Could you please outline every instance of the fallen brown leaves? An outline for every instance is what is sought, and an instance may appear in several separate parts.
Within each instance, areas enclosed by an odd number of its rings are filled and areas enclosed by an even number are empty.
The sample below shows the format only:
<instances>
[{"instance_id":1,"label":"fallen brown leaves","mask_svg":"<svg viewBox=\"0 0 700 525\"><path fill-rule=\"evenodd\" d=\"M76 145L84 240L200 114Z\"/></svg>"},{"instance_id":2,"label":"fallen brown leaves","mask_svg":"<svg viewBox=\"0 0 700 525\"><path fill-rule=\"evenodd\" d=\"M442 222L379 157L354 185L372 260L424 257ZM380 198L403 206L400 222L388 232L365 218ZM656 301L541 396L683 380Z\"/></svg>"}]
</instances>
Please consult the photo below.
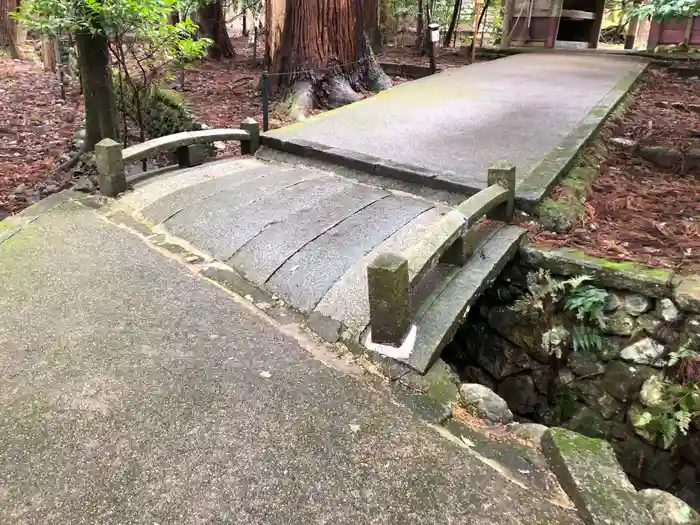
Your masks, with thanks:
<instances>
[{"instance_id":1,"label":"fallen brown leaves","mask_svg":"<svg viewBox=\"0 0 700 525\"><path fill-rule=\"evenodd\" d=\"M610 152L601 169L601 176L593 185L584 217L574 230L565 234L541 231L531 226L537 244L543 246L564 246L582 250L591 255L617 260L636 261L650 266L671 268L685 272L700 272L700 173L683 173L683 165L665 171L641 159L623 151ZM700 140L690 135L689 130L700 128L700 114L688 109L688 105L700 104L700 80L684 79L661 70L653 70L646 77L636 100L624 117L617 136L632 138L647 144L674 147L684 152L700 147ZM672 107L668 103L679 102Z\"/></svg>"},{"instance_id":2,"label":"fallen brown leaves","mask_svg":"<svg viewBox=\"0 0 700 525\"><path fill-rule=\"evenodd\" d=\"M0 213L14 213L28 205L32 199L44 196L37 193L32 197L32 188L45 179L48 173L64 160L74 132L80 127L82 120L82 99L77 92L69 93L66 101L61 99L60 88L56 75L42 70L41 64L31 60L15 60L0 56L0 167ZM57 191L71 184L72 176L56 179L52 185Z\"/></svg>"}]
</instances>

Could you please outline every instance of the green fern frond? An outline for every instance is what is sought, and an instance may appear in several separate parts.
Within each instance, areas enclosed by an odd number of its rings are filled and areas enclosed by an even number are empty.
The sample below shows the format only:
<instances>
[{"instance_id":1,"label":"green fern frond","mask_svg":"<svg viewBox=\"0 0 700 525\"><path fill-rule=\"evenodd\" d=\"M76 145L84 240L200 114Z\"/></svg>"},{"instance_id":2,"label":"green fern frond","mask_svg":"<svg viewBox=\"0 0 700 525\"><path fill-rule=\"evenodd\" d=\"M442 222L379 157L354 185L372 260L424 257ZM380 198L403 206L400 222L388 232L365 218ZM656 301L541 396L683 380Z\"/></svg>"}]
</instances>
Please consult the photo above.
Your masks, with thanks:
<instances>
[{"instance_id":1,"label":"green fern frond","mask_svg":"<svg viewBox=\"0 0 700 525\"><path fill-rule=\"evenodd\" d=\"M596 353L600 351L603 345L603 339L598 331L589 327L582 325L574 325L572 332L572 343L574 352L584 351L589 352Z\"/></svg>"}]
</instances>

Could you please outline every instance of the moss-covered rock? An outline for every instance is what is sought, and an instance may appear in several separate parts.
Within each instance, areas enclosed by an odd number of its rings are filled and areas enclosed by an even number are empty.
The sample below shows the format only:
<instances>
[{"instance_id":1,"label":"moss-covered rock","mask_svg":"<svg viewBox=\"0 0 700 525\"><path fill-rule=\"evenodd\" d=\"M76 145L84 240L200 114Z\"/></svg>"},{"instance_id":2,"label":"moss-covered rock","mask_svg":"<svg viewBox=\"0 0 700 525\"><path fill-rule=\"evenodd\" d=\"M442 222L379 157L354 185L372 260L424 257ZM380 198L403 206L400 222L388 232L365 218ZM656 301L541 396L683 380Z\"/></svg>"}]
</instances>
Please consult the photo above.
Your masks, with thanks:
<instances>
[{"instance_id":1,"label":"moss-covered rock","mask_svg":"<svg viewBox=\"0 0 700 525\"><path fill-rule=\"evenodd\" d=\"M698 275L683 277L675 288L674 291L674 299L676 303L681 309L695 313L700 313L700 276Z\"/></svg>"},{"instance_id":2,"label":"moss-covered rock","mask_svg":"<svg viewBox=\"0 0 700 525\"><path fill-rule=\"evenodd\" d=\"M608 392L615 398L623 402L627 402L633 399L638 393L643 382L657 372L654 368L643 366L627 364L619 361L612 361L606 365L603 380L603 384Z\"/></svg>"},{"instance_id":3,"label":"moss-covered rock","mask_svg":"<svg viewBox=\"0 0 700 525\"><path fill-rule=\"evenodd\" d=\"M596 168L579 166L574 168L566 175L557 188L557 197L544 199L537 210L541 225L546 229L557 232L567 232L577 223L585 208L585 200L590 190L590 185L597 177L599 172Z\"/></svg>"},{"instance_id":4,"label":"moss-covered rock","mask_svg":"<svg viewBox=\"0 0 700 525\"><path fill-rule=\"evenodd\" d=\"M651 268L637 263L612 261L587 255L583 252L565 248L551 249L538 248L531 245L521 246L520 255L520 261L526 266L548 270L555 275L570 276L587 275L593 278L592 284L600 286L640 293L651 297L660 298L668 296L672 290L673 271L665 269Z\"/></svg>"},{"instance_id":5,"label":"moss-covered rock","mask_svg":"<svg viewBox=\"0 0 700 525\"><path fill-rule=\"evenodd\" d=\"M571 430L586 436L596 438L606 438L610 432L610 426L606 420L596 411L584 405L575 413L571 419L565 426Z\"/></svg>"},{"instance_id":6,"label":"moss-covered rock","mask_svg":"<svg viewBox=\"0 0 700 525\"><path fill-rule=\"evenodd\" d=\"M562 487L573 501L586 522L591 525L631 524L640 525L648 525L652 524L650 515L646 508L639 504L637 493L620 466L610 444L602 440L588 438L579 434L559 428L552 428L547 431L542 438L541 446L550 467L557 477Z\"/></svg>"},{"instance_id":7,"label":"moss-covered rock","mask_svg":"<svg viewBox=\"0 0 700 525\"><path fill-rule=\"evenodd\" d=\"M428 397L438 403L446 405L453 404L458 398L458 393L459 377L452 367L443 360L439 358L424 375L413 372L411 372L402 377L402 382L408 386L423 393Z\"/></svg>"}]
</instances>

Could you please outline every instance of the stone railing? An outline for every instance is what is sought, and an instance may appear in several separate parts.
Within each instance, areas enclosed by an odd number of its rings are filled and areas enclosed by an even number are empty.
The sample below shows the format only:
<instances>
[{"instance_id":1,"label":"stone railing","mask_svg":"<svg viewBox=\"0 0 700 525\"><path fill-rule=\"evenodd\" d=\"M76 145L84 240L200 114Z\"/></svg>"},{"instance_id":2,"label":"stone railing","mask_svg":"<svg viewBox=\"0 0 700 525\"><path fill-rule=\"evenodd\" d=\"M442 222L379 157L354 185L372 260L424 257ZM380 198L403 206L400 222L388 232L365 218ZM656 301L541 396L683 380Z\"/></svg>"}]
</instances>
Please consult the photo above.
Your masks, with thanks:
<instances>
[{"instance_id":1,"label":"stone railing","mask_svg":"<svg viewBox=\"0 0 700 525\"><path fill-rule=\"evenodd\" d=\"M401 253L380 253L367 268L368 291L370 316L371 344L386 345L397 348L410 343L411 335L415 330L411 301L411 291L437 262L462 266L471 258L478 240L474 226L484 215L493 220L508 221L513 217L516 176L513 164L501 161L488 170L488 187L469 198L447 214L425 234L422 240Z\"/></svg>"},{"instance_id":2,"label":"stone railing","mask_svg":"<svg viewBox=\"0 0 700 525\"><path fill-rule=\"evenodd\" d=\"M206 144L222 141L240 141L242 154L254 154L260 146L260 127L254 119L248 118L243 121L238 129L210 129L177 133L157 138L126 148L112 139L104 139L96 145L95 150L100 190L103 195L113 197L127 190L127 182L124 167L126 163L142 160L166 151L176 151L179 167L190 167L200 165L204 160L206 153Z\"/></svg>"}]
</instances>

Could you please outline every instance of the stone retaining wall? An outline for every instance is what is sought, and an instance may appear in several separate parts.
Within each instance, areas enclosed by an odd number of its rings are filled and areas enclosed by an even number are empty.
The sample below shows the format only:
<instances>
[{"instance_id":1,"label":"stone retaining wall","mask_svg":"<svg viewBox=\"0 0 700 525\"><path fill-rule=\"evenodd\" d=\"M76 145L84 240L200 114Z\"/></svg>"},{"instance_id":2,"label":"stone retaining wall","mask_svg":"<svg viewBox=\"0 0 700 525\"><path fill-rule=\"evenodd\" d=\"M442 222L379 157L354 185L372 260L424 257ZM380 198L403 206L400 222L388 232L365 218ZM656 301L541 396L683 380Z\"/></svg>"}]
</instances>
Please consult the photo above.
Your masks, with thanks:
<instances>
[{"instance_id":1,"label":"stone retaining wall","mask_svg":"<svg viewBox=\"0 0 700 525\"><path fill-rule=\"evenodd\" d=\"M700 350L700 278L675 276L672 272L594 259L579 253L564 250L546 251L526 247L471 311L467 320L443 355L446 360L458 368L462 381L486 385L504 399L517 419L568 428L587 436L607 439L612 445L622 466L638 487L656 487L676 494L700 510L700 422L695 420L687 436L679 436L669 450L665 449L659 437L632 424L633 417L645 409L639 392L650 377L663 375L667 354L678 348L682 340ZM545 269L555 276L589 275L594 279L586 283L605 290L605 329L599 332L603 342L597 352L572 351L572 314L561 311L542 311L535 307L522 309L523 301L516 302L528 293L528 280L539 269Z\"/></svg>"}]
</instances>

